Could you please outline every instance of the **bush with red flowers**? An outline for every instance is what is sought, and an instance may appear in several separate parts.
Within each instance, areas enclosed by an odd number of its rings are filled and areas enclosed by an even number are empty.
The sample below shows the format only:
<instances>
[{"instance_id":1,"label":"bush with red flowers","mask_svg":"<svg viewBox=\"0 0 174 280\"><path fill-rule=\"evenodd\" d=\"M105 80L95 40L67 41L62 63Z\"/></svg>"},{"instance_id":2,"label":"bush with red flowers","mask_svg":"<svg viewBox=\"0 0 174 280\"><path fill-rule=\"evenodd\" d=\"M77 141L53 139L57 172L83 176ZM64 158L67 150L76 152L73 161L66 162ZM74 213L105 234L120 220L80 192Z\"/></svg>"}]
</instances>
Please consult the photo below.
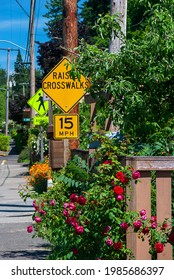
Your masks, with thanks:
<instances>
[{"instance_id":1,"label":"bush with red flowers","mask_svg":"<svg viewBox=\"0 0 174 280\"><path fill-rule=\"evenodd\" d=\"M150 246L150 253L153 255L158 254L164 251L166 242L174 243L174 238L171 233L171 225L170 221L166 220L162 224L158 224L155 216L148 218L146 214L146 209L139 209L139 212L126 211L128 196L125 189L129 188L133 179L136 182L141 179L139 171L133 169L129 166L122 166L117 157L118 152L117 149L107 137L101 137L96 140L100 141L100 145L94 154L95 158L95 165L88 171L88 181L86 175L83 177L84 171L80 172L83 165L82 162L77 166L78 172L74 166L72 174L69 168L62 169L53 187L46 193L39 195L33 203L35 210L33 217L34 223L33 227L28 227L27 231L30 233L34 231L34 236L38 236L47 240L51 243L53 250L50 259L78 259L82 260L87 259L96 260L94 259L113 260L130 259L134 258L131 251L126 244L126 238L127 230L137 233L142 240L148 239Z\"/></svg>"}]
</instances>

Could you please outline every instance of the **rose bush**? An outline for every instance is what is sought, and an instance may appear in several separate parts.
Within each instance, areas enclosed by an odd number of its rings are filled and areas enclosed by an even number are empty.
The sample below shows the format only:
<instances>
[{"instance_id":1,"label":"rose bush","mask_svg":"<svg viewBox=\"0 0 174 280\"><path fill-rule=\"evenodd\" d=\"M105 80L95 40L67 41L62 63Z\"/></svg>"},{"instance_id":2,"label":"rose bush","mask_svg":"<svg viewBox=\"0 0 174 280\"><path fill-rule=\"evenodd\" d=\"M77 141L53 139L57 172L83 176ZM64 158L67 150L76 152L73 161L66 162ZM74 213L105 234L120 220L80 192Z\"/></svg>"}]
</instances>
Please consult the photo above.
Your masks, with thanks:
<instances>
[{"instance_id":1,"label":"rose bush","mask_svg":"<svg viewBox=\"0 0 174 280\"><path fill-rule=\"evenodd\" d=\"M75 172L71 173L69 167L62 169L53 187L46 193L37 196L33 203L35 210L33 217L34 224L28 226L27 231L30 233L34 231L34 236L42 237L51 243L53 249L49 259L98 259L109 260L132 259L134 257L130 249L126 247L126 235L128 231L136 232L142 240L148 239L150 246L150 252L153 256L164 251L167 242L172 243L171 230L171 225L170 221L166 220L161 224L157 223L156 216L147 217L146 213L146 209L139 209L139 212L127 211L127 202L129 198L126 191L127 188L131 188L131 181L141 180L139 171L133 169L129 166L123 167L117 157L118 151L109 139L102 137L97 137L101 144L94 154L95 158L95 165L88 171L89 176L86 182L86 175L79 177L81 166L79 166L78 178Z\"/></svg>"}]
</instances>

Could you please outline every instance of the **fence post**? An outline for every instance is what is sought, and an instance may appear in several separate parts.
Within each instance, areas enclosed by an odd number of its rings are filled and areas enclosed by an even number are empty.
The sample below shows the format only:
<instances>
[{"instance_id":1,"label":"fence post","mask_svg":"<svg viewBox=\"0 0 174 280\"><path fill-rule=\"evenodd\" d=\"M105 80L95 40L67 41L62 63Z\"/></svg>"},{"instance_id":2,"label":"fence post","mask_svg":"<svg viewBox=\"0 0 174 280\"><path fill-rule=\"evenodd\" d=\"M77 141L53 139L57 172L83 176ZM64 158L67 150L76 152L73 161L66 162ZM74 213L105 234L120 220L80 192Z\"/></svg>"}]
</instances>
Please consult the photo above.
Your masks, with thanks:
<instances>
[{"instance_id":1,"label":"fence post","mask_svg":"<svg viewBox=\"0 0 174 280\"><path fill-rule=\"evenodd\" d=\"M161 223L163 222L165 218L168 218L171 222L171 199L172 195L171 186L172 183L171 178L171 172L169 171L157 171L156 178L156 196L157 216L157 222ZM158 260L171 260L172 258L172 246L169 244L168 243L165 247L165 251L160 254L158 254Z\"/></svg>"},{"instance_id":2,"label":"fence post","mask_svg":"<svg viewBox=\"0 0 174 280\"><path fill-rule=\"evenodd\" d=\"M136 184L132 182L132 191L129 191L128 195L130 195L130 201L128 201L128 210L140 212L142 209L146 209L147 215L149 218L151 215L151 187L150 189L151 183L151 175L149 171L141 171L141 177L140 181ZM132 251L135 258L135 259L140 260L149 260L151 259L151 255L149 253L149 247L148 240L143 241L139 239L137 233L131 232L133 230L129 230L127 236L127 247Z\"/></svg>"}]
</instances>

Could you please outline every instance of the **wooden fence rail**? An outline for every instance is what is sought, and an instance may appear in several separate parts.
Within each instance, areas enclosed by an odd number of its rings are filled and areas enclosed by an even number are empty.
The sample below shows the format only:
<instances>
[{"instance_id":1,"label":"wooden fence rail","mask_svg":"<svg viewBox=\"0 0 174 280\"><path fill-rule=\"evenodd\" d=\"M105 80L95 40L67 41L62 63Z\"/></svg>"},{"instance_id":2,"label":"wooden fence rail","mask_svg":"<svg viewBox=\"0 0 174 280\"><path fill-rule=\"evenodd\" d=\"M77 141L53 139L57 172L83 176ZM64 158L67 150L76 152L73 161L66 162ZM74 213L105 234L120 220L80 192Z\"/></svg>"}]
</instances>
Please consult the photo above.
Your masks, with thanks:
<instances>
[{"instance_id":1,"label":"wooden fence rail","mask_svg":"<svg viewBox=\"0 0 174 280\"><path fill-rule=\"evenodd\" d=\"M166 217L171 221L172 215L172 184L171 173L174 169L174 156L166 157L147 157L136 156L134 157L125 157L122 161L122 165L128 165L132 166L135 170L139 170L141 174L140 182L131 186L134 188L130 195L132 199L128 203L128 208L133 211L139 211L146 208L148 218L151 217L151 171L156 171L156 210L157 222L163 222ZM136 233L127 233L127 245L132 251L134 255L136 260L150 260L151 256L149 253L149 248L148 241L142 241L138 237ZM158 260L172 260L172 246L169 244L167 244L163 253L158 254Z\"/></svg>"}]
</instances>

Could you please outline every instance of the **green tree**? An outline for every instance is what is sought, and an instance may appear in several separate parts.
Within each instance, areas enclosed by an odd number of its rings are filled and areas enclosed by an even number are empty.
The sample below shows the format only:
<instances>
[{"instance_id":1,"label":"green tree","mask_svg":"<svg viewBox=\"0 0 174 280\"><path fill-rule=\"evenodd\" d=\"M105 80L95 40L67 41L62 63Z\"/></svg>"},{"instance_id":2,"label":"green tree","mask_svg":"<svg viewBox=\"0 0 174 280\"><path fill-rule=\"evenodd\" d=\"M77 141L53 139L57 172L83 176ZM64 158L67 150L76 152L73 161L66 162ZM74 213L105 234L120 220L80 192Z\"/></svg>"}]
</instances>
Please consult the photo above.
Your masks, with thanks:
<instances>
[{"instance_id":1,"label":"green tree","mask_svg":"<svg viewBox=\"0 0 174 280\"><path fill-rule=\"evenodd\" d=\"M2 128L3 123L5 120L5 107L6 107L5 103L6 97L6 93L5 91L0 89L0 128Z\"/></svg>"},{"instance_id":2,"label":"green tree","mask_svg":"<svg viewBox=\"0 0 174 280\"><path fill-rule=\"evenodd\" d=\"M47 14L46 12L45 16L48 20L46 24L45 32L46 32L50 40L44 43L37 42L38 44L38 51L39 55L37 57L38 64L41 68L43 72L44 75L46 75L61 59L64 55L64 51L61 47L63 44L63 34L62 25L63 19L62 10L62 0L52 0L46 2ZM79 38L82 38L86 32L85 27L81 24L80 19L80 14L79 16ZM79 0L76 2L79 3Z\"/></svg>"},{"instance_id":3,"label":"green tree","mask_svg":"<svg viewBox=\"0 0 174 280\"><path fill-rule=\"evenodd\" d=\"M125 133L129 133L134 140L141 141L147 141L149 136L169 124L173 118L173 106L174 102L173 89L173 40L172 35L174 31L173 12L174 1L170 1L166 0L157 5L150 7L145 29L139 31L139 35L130 39L127 39L126 44L119 54L109 54L107 49L100 49L96 46L87 44L83 42L79 48L80 54L78 68L85 76L91 77L92 81L92 85L89 91L92 96L98 97L97 106L97 120L98 124L103 125L103 116L110 116L114 121L115 125L119 125ZM111 104L104 99L104 96L110 94L115 98ZM101 19L107 21L103 24L104 28L109 27L108 17Z\"/></svg>"},{"instance_id":4,"label":"green tree","mask_svg":"<svg viewBox=\"0 0 174 280\"><path fill-rule=\"evenodd\" d=\"M7 80L6 75L6 71L4 69L0 68L0 87L4 87L2 86L6 85L6 78Z\"/></svg>"},{"instance_id":5,"label":"green tree","mask_svg":"<svg viewBox=\"0 0 174 280\"><path fill-rule=\"evenodd\" d=\"M20 97L21 95L25 95L28 99L29 95L29 77L30 73L29 70L29 66L25 66L27 65L23 62L23 60L19 49L18 52L17 56L16 61L14 64L14 68L15 74L13 75L13 79L15 82L14 93L15 95Z\"/></svg>"},{"instance_id":6,"label":"green tree","mask_svg":"<svg viewBox=\"0 0 174 280\"><path fill-rule=\"evenodd\" d=\"M6 98L6 71L4 69L0 68L0 128L2 128L2 125L5 120L5 112L6 104L5 106Z\"/></svg>"}]
</instances>

